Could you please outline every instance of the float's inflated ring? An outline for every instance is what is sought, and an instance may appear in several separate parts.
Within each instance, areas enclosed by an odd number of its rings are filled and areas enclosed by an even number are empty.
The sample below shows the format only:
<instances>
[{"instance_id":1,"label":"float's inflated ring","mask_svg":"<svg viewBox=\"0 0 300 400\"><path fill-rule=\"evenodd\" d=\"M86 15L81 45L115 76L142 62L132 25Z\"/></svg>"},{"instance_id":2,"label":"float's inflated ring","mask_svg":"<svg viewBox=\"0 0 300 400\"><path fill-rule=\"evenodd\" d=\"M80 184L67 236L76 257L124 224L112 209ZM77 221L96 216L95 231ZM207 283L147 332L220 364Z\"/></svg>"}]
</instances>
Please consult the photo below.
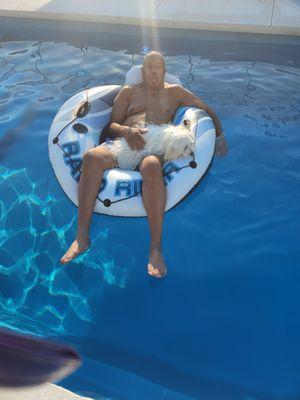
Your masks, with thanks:
<instances>
[{"instance_id":1,"label":"float's inflated ring","mask_svg":"<svg viewBox=\"0 0 300 400\"><path fill-rule=\"evenodd\" d=\"M63 190L74 204L78 205L78 184L80 176L83 153L99 144L99 138L103 129L110 119L114 99L119 92L122 86L115 85L92 87L73 96L60 108L53 121L50 129L48 143L50 160L56 176ZM180 107L175 114L173 121L174 125L182 124L185 119L189 119L191 123L191 129L195 136L195 153L188 158L180 158L164 164L163 169L167 193L166 211L173 207L183 199L199 181L210 164L214 152L215 140L215 129L212 120L204 111L190 107ZM132 217L145 216L146 212L141 198L142 177L139 171L126 171L116 168L104 171L102 183L96 200L94 212L117 216L128 216ZM141 82L140 67L133 67L127 74L126 83L131 85ZM166 73L166 82L181 84L178 79Z\"/></svg>"}]
</instances>

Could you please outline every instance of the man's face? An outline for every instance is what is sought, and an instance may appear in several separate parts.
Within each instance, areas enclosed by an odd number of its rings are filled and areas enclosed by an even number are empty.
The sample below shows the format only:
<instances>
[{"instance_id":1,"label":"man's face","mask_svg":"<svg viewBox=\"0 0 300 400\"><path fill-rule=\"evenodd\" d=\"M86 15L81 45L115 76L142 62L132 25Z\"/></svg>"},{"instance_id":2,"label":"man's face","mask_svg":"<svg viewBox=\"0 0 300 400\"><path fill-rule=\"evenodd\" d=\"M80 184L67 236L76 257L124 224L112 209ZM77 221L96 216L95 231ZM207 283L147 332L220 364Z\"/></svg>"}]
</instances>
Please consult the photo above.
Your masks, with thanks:
<instances>
[{"instance_id":1,"label":"man's face","mask_svg":"<svg viewBox=\"0 0 300 400\"><path fill-rule=\"evenodd\" d=\"M154 89L158 88L162 86L164 82L165 71L165 67L163 59L159 56L151 55L145 59L142 70L143 80L146 84L148 88L152 88Z\"/></svg>"}]
</instances>

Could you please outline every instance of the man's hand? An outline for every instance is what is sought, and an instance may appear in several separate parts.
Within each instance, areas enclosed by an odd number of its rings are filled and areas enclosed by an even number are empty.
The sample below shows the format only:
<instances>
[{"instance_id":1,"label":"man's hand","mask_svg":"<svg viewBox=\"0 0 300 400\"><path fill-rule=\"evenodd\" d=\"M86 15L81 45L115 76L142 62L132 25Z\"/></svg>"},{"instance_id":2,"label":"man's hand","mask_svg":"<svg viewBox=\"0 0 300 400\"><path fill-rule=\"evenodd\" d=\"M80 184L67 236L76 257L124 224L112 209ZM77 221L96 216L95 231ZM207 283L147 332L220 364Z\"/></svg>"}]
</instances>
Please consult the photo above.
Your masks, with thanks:
<instances>
[{"instance_id":1,"label":"man's hand","mask_svg":"<svg viewBox=\"0 0 300 400\"><path fill-rule=\"evenodd\" d=\"M126 130L125 132L124 130L123 136L132 150L142 150L144 147L146 143L144 139L140 136L148 131L148 129L139 127L137 126L130 127L128 126Z\"/></svg>"},{"instance_id":2,"label":"man's hand","mask_svg":"<svg viewBox=\"0 0 300 400\"><path fill-rule=\"evenodd\" d=\"M215 150L214 155L218 156L222 156L226 155L228 151L228 146L225 137L223 133L222 133L216 137L215 146Z\"/></svg>"}]
</instances>

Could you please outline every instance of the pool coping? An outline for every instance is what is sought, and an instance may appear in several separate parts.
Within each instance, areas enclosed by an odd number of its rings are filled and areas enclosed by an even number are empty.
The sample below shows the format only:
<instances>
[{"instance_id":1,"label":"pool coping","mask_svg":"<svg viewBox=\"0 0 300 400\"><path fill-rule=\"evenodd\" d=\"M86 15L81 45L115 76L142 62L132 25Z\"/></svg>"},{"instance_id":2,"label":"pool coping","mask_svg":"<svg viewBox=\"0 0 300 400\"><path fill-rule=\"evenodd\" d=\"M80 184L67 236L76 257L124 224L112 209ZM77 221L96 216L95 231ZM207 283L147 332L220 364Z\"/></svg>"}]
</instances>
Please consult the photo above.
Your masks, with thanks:
<instances>
[{"instance_id":1,"label":"pool coping","mask_svg":"<svg viewBox=\"0 0 300 400\"><path fill-rule=\"evenodd\" d=\"M82 397L60 386L50 383L46 383L41 385L25 388L14 389L10 388L0 387L0 396L1 400L41 400L39 399L48 400L93 400L92 398Z\"/></svg>"},{"instance_id":2,"label":"pool coping","mask_svg":"<svg viewBox=\"0 0 300 400\"><path fill-rule=\"evenodd\" d=\"M32 11L6 10L0 10L0 17L25 18L44 20L67 21L108 24L128 25L135 26L141 26L153 28L163 28L203 30L234 32L255 33L275 35L287 35L300 36L300 28L292 26L291 27L285 26L263 25L209 23L197 21L175 20L156 18L157 19L104 15L78 14Z\"/></svg>"}]
</instances>

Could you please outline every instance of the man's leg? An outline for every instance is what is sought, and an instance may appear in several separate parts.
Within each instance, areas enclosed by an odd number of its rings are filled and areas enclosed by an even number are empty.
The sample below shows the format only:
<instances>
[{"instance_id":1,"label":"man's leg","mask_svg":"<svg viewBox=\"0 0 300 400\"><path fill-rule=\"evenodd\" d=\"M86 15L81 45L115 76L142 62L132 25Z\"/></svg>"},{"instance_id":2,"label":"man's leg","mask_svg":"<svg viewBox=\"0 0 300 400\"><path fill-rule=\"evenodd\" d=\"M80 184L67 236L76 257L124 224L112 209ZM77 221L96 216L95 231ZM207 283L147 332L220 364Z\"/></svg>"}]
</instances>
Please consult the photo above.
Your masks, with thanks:
<instances>
[{"instance_id":1,"label":"man's leg","mask_svg":"<svg viewBox=\"0 0 300 400\"><path fill-rule=\"evenodd\" d=\"M115 167L115 161L110 151L101 145L87 151L83 156L82 169L78 189L78 222L76 238L62 258L60 260L62 264L69 262L74 258L88 249L90 245L89 233L90 225L95 205L95 202L98 194L104 170Z\"/></svg>"},{"instance_id":2,"label":"man's leg","mask_svg":"<svg viewBox=\"0 0 300 400\"><path fill-rule=\"evenodd\" d=\"M163 219L166 203L166 190L163 177L162 166L162 161L159 157L152 155L145 157L140 163L139 168L143 177L142 198L147 214L151 237L150 252L148 267L148 273L153 276L158 277L163 277L167 274L167 269L163 259L161 245Z\"/></svg>"}]
</instances>

